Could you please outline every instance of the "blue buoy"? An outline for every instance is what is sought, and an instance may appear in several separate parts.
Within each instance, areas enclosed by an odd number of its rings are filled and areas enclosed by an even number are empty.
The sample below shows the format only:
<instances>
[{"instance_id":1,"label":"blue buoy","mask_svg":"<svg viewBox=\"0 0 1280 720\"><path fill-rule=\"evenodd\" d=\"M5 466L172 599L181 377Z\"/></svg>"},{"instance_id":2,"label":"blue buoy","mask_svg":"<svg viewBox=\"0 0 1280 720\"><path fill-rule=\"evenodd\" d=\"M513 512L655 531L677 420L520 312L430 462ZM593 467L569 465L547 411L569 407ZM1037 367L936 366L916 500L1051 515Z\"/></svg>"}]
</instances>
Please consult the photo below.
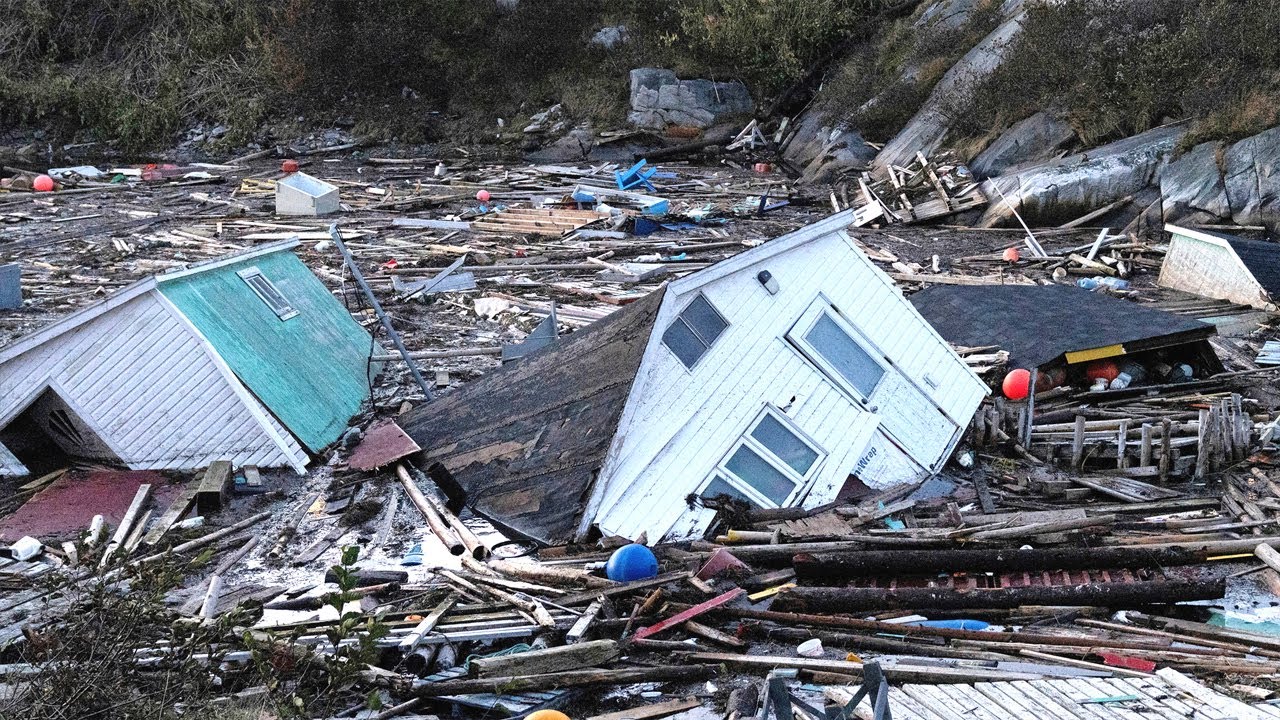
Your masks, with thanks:
<instances>
[{"instance_id":1,"label":"blue buoy","mask_svg":"<svg viewBox=\"0 0 1280 720\"><path fill-rule=\"evenodd\" d=\"M658 574L658 562L656 557L650 549L644 545L632 543L624 546L616 550L609 559L606 566L606 574L609 579L618 582L627 582L646 579L654 577Z\"/></svg>"}]
</instances>

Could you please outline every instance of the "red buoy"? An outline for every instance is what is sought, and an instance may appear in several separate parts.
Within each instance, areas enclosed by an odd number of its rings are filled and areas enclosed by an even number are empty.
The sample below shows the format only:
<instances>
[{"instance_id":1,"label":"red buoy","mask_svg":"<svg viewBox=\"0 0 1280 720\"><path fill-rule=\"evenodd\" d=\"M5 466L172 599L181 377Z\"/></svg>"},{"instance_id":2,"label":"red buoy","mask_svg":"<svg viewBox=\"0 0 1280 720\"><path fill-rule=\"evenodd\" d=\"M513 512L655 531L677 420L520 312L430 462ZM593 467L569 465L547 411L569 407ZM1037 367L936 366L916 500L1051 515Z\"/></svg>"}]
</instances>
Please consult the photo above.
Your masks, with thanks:
<instances>
[{"instance_id":1,"label":"red buoy","mask_svg":"<svg viewBox=\"0 0 1280 720\"><path fill-rule=\"evenodd\" d=\"M1091 381L1095 381L1100 378L1105 379L1108 383L1116 379L1120 372L1116 363L1110 360L1100 360L1089 363L1086 367L1086 377Z\"/></svg>"},{"instance_id":2,"label":"red buoy","mask_svg":"<svg viewBox=\"0 0 1280 720\"><path fill-rule=\"evenodd\" d=\"M482 203L486 203L490 201L491 195L489 191L482 189L476 193L476 200Z\"/></svg>"},{"instance_id":3,"label":"red buoy","mask_svg":"<svg viewBox=\"0 0 1280 720\"><path fill-rule=\"evenodd\" d=\"M1031 375L1029 370L1021 368L1010 371L1005 377L1002 384L1002 390L1006 398L1017 401L1022 400L1028 397L1030 390L1030 383Z\"/></svg>"},{"instance_id":4,"label":"red buoy","mask_svg":"<svg viewBox=\"0 0 1280 720\"><path fill-rule=\"evenodd\" d=\"M1015 263L1020 260L1020 250L1016 247L1011 247L1003 251L1003 258L1006 262Z\"/></svg>"},{"instance_id":5,"label":"red buoy","mask_svg":"<svg viewBox=\"0 0 1280 720\"><path fill-rule=\"evenodd\" d=\"M33 190L40 192L49 192L54 190L55 186L54 180L48 175L41 174L36 177L32 184Z\"/></svg>"}]
</instances>

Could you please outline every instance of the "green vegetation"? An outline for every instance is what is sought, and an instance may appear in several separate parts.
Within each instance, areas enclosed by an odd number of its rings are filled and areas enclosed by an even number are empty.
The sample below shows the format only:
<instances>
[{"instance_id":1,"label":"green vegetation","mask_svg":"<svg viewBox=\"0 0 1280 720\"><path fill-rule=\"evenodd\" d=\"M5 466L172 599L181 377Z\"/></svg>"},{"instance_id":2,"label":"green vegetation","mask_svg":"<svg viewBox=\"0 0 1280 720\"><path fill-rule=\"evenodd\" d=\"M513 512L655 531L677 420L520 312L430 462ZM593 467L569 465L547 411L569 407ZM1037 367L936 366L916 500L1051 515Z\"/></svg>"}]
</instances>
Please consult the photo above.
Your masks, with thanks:
<instances>
[{"instance_id":1,"label":"green vegetation","mask_svg":"<svg viewBox=\"0 0 1280 720\"><path fill-rule=\"evenodd\" d=\"M934 22L918 27L920 13L894 21L879 29L870 41L859 46L834 68L824 86L825 109L831 115L846 120L870 140L884 142L892 138L922 106L932 90L954 63L993 30L1001 20L999 0L981 0L965 21L955 26Z\"/></svg>"},{"instance_id":2,"label":"green vegetation","mask_svg":"<svg viewBox=\"0 0 1280 720\"><path fill-rule=\"evenodd\" d=\"M1087 144L1094 144L1141 132L1172 119L1199 118L1186 143L1211 139L1236 140L1280 123L1280 45L1273 40L1280 31L1280 2L1273 0L1244 3L1229 0L1065 0L1057 4L1032 5L1024 31L1014 39L1008 59L981 88L964 115L963 131L976 136L1028 116L1052 103L1063 107Z\"/></svg>"},{"instance_id":3,"label":"green vegetation","mask_svg":"<svg viewBox=\"0 0 1280 720\"><path fill-rule=\"evenodd\" d=\"M228 145L238 145L299 117L310 128L347 116L355 121L357 133L417 142L432 139L442 127L493 133L497 116L514 123L558 101L574 117L616 124L625 118L628 69L644 65L671 67L683 76L741 80L766 103L827 62L823 107L873 140L887 141L917 111L949 68L1000 22L1001 0L980 0L964 23L916 22L932 2L869 0L682 0L656 4L639 0L529 0L505 2L386 0L372 4L339 0L12 0L0 22L0 125L35 124L54 130L61 141L82 130L129 152L169 145L179 130L197 121L226 124ZM957 109L959 142L976 142L1047 105L1063 106L1088 143L1146 130L1169 119L1200 118L1190 140L1239 138L1280 122L1280 0L1241 3L1230 0L1065 0L1055 3L1031 3L1025 31L1013 40L1008 61L980 87L971 105ZM597 29L625 25L629 39L611 51L590 42Z\"/></svg>"},{"instance_id":4,"label":"green vegetation","mask_svg":"<svg viewBox=\"0 0 1280 720\"><path fill-rule=\"evenodd\" d=\"M438 123L433 110L473 127L491 129L497 116L516 120L559 101L574 115L613 123L624 119L630 68L642 65L665 65L690 75L743 80L764 99L798 79L856 25L885 5L878 0L683 0L657 4L631 0L544 0L507 3L454 0L353 3L342 0L104 0L14 0L0 23L0 124L32 123L50 127L65 137L84 128L127 151L167 145L186 124L205 120L230 126L229 145L251 140L263 125L303 115L312 126L346 115L357 121L357 131L397 135L408 142L430 139ZM625 24L630 40L611 52L589 41L599 27Z\"/></svg>"}]
</instances>

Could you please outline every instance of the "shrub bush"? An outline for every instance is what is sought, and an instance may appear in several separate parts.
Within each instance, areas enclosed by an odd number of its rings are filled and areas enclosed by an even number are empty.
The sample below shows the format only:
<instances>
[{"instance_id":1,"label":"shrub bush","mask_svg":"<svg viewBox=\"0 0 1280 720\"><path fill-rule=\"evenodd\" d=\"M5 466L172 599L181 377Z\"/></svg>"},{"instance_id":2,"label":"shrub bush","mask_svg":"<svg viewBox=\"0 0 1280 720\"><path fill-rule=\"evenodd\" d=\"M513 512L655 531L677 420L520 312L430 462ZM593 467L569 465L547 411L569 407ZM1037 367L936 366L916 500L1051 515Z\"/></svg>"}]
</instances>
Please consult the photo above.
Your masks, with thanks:
<instances>
[{"instance_id":1,"label":"shrub bush","mask_svg":"<svg viewBox=\"0 0 1280 720\"><path fill-rule=\"evenodd\" d=\"M1280 46L1273 41L1280 31L1280 2L1272 0L1244 3L1228 0L1064 0L1060 3L1031 5L1024 29L1012 42L1008 59L982 86L965 114L965 131L975 135L1020 119L1052 103L1063 106L1089 145L1147 130L1169 119L1202 118L1189 141L1211 138L1234 140L1277 123L1276 73L1280 68Z\"/></svg>"}]
</instances>

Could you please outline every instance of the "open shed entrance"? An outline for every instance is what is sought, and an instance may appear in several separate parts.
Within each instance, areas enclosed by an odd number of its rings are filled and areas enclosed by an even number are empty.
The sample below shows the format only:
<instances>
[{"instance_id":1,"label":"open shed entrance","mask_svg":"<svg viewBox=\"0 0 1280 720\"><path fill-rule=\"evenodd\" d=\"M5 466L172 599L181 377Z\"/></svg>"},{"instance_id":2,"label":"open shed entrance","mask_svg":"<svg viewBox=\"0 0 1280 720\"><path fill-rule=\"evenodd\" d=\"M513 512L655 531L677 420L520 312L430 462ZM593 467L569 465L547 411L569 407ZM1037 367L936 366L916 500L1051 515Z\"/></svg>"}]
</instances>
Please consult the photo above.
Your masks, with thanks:
<instances>
[{"instance_id":1,"label":"open shed entrance","mask_svg":"<svg viewBox=\"0 0 1280 720\"><path fill-rule=\"evenodd\" d=\"M123 462L91 427L70 406L52 387L46 387L31 403L0 429L0 445L32 474L39 475L64 467L78 460L122 466ZM4 460L6 454L0 451L0 463Z\"/></svg>"}]
</instances>

